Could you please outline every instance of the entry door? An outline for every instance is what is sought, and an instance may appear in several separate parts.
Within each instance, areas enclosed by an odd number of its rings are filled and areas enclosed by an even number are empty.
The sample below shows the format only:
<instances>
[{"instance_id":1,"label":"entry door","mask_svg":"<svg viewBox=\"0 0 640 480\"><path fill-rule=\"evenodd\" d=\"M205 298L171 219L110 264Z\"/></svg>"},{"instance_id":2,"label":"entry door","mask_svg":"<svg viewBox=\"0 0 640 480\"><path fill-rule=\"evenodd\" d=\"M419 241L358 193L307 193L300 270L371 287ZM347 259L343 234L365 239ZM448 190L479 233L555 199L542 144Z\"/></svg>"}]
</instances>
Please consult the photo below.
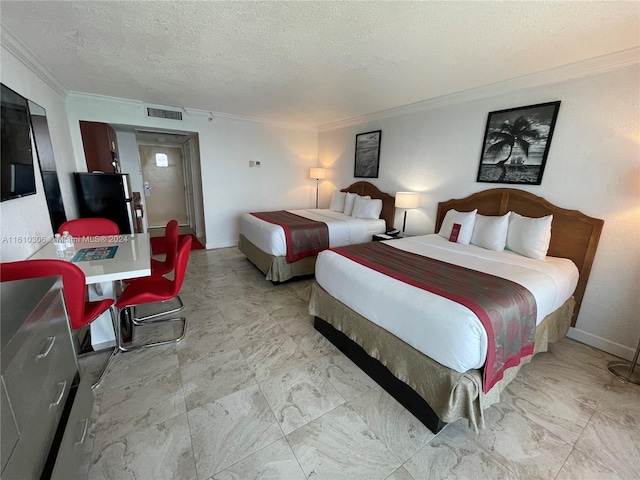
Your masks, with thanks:
<instances>
[{"instance_id":1,"label":"entry door","mask_svg":"<svg viewBox=\"0 0 640 480\"><path fill-rule=\"evenodd\" d=\"M182 147L157 146L139 145L139 151L143 180L147 221L148 227L164 227L169 220L174 219L181 225L188 225L185 191Z\"/></svg>"}]
</instances>

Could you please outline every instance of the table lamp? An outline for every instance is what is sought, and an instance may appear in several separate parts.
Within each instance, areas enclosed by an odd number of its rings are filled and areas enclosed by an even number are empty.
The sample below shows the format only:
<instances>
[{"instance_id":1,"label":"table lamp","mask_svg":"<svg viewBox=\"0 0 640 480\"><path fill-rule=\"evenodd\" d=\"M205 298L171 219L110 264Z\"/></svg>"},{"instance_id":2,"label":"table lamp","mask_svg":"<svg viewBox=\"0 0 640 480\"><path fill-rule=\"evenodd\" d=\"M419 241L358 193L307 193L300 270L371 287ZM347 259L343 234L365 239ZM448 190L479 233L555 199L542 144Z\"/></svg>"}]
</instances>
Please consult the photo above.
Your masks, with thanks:
<instances>
[{"instance_id":1,"label":"table lamp","mask_svg":"<svg viewBox=\"0 0 640 480\"><path fill-rule=\"evenodd\" d=\"M310 178L316 180L316 210L318 207L318 183L319 179L322 179L326 178L326 169L317 167L313 167L315 168L310 168Z\"/></svg>"},{"instance_id":2,"label":"table lamp","mask_svg":"<svg viewBox=\"0 0 640 480\"><path fill-rule=\"evenodd\" d=\"M407 210L416 208L419 206L420 194L416 192L396 192L395 197L395 207L405 209L404 216L402 231L402 235L404 236L406 226Z\"/></svg>"}]
</instances>

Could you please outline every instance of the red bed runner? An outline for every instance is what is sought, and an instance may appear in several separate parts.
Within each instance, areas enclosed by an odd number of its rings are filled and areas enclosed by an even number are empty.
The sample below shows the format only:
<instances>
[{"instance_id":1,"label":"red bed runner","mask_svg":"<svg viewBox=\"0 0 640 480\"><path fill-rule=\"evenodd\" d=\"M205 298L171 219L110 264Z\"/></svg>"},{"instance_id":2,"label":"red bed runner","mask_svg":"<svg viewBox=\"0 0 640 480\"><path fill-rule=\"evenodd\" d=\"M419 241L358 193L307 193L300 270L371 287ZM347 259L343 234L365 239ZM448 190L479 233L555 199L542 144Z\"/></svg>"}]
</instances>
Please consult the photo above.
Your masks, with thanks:
<instances>
[{"instance_id":1,"label":"red bed runner","mask_svg":"<svg viewBox=\"0 0 640 480\"><path fill-rule=\"evenodd\" d=\"M286 211L274 211L270 212L251 213L256 217L267 222L281 226L284 230L287 250L286 258L288 264L303 258L315 255L320 252L329 248L329 235L327 223L311 220L306 218Z\"/></svg>"},{"instance_id":2,"label":"red bed runner","mask_svg":"<svg viewBox=\"0 0 640 480\"><path fill-rule=\"evenodd\" d=\"M449 299L467 307L477 315L486 331L488 340L487 358L485 363L483 375L483 392L488 392L492 386L502 378L506 369L519 364L522 357L533 354L534 349L537 309L535 299L529 291L520 285L505 279L398 249L380 242L373 242L365 244L332 249L333 251L367 267L406 283Z\"/></svg>"}]
</instances>

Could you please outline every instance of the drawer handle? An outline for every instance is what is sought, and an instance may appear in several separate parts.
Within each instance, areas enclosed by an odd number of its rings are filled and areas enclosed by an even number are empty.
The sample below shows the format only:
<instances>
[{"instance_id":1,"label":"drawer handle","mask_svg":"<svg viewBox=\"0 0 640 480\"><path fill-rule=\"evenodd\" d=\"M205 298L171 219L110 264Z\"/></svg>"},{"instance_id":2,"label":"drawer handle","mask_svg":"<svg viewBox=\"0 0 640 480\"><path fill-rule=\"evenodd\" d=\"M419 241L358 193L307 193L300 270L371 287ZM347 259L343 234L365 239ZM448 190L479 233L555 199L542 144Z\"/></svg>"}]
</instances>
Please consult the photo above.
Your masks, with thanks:
<instances>
[{"instance_id":1,"label":"drawer handle","mask_svg":"<svg viewBox=\"0 0 640 480\"><path fill-rule=\"evenodd\" d=\"M55 336L51 336L46 338L48 343L41 353L35 356L37 360L44 358L49 354L52 349L55 342L56 338Z\"/></svg>"},{"instance_id":2,"label":"drawer handle","mask_svg":"<svg viewBox=\"0 0 640 480\"><path fill-rule=\"evenodd\" d=\"M59 405L62 400L63 397L66 390L67 381L62 381L64 382L60 382L57 384L62 386L59 395L56 400L52 403L50 404L50 408L53 408Z\"/></svg>"},{"instance_id":3,"label":"drawer handle","mask_svg":"<svg viewBox=\"0 0 640 480\"><path fill-rule=\"evenodd\" d=\"M83 444L86 438L86 437L88 430L89 422L89 418L85 418L84 421L84 426L82 435L79 441L75 443L75 447L76 446Z\"/></svg>"}]
</instances>

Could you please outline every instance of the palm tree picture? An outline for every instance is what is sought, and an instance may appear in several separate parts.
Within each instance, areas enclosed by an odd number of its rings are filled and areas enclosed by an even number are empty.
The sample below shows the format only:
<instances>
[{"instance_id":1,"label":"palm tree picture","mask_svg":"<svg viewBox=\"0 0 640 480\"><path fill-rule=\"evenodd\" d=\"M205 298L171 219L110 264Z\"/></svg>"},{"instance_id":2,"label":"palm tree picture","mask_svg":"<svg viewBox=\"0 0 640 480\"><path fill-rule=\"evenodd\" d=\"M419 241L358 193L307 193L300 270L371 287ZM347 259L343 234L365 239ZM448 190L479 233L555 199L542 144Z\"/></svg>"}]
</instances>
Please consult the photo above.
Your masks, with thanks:
<instances>
[{"instance_id":1,"label":"palm tree picture","mask_svg":"<svg viewBox=\"0 0 640 480\"><path fill-rule=\"evenodd\" d=\"M492 112L488 116L483 149L477 178L479 182L540 185L559 108L560 101L546 103Z\"/></svg>"}]
</instances>

